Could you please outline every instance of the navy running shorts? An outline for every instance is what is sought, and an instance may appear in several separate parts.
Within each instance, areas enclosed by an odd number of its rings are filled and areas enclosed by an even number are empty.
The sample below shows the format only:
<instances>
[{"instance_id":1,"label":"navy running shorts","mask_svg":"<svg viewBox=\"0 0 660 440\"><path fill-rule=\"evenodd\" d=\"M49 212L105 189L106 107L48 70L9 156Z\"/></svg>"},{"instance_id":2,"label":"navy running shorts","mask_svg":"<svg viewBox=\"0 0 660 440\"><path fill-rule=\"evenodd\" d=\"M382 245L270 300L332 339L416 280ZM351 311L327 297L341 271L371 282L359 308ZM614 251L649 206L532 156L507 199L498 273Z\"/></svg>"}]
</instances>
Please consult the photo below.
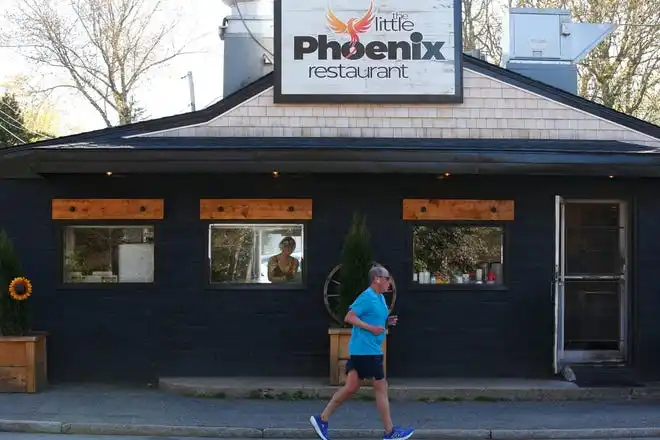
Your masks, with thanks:
<instances>
[{"instance_id":1,"label":"navy running shorts","mask_svg":"<svg viewBox=\"0 0 660 440\"><path fill-rule=\"evenodd\" d=\"M383 355L351 355L346 364L346 375L352 370L356 371L360 380L369 379L381 380L384 379Z\"/></svg>"}]
</instances>

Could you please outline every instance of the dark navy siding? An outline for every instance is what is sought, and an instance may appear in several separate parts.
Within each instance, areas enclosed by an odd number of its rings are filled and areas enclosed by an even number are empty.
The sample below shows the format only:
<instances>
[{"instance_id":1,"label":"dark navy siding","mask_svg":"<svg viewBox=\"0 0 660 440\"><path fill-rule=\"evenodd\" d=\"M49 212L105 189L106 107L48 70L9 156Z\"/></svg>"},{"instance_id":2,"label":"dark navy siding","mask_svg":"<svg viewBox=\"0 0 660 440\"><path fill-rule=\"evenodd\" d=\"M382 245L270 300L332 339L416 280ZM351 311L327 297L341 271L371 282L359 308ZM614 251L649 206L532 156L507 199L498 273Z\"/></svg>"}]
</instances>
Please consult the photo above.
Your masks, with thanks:
<instances>
[{"instance_id":1,"label":"dark navy siding","mask_svg":"<svg viewBox=\"0 0 660 440\"><path fill-rule=\"evenodd\" d=\"M636 188L634 198L636 202L633 222L634 226L634 238L636 245L635 259L632 266L633 272L632 284L636 294L632 299L631 312L634 317L630 326L636 337L632 344L631 351L637 373L642 377L654 380L660 379L660 327L659 323L660 309L660 284L659 280L660 256L660 183L656 181L647 181Z\"/></svg>"},{"instance_id":2,"label":"dark navy siding","mask_svg":"<svg viewBox=\"0 0 660 440\"><path fill-rule=\"evenodd\" d=\"M657 277L660 260L660 236L656 226L660 217L659 182L650 180L630 182L604 179L453 177L447 180L397 175L369 176L318 176L312 177L180 176L176 175L114 178L62 176L48 180L0 181L0 224L14 237L28 274L34 283L34 329L49 331L49 367L52 380L147 381L163 375L239 375L326 376L328 372L328 319L321 294L326 275L338 262L341 245L354 208L365 210L369 216L374 258L390 268L398 283L399 295L396 310L402 320L389 339L388 373L392 376L512 376L541 377L551 375L553 315L550 291L554 251L554 194L575 197L623 198L630 201L634 214L633 279L633 365L650 375L660 367L660 328L656 324L660 306ZM227 197L313 197L313 219L306 225L307 290L220 290L207 287L207 222L199 221L199 199ZM409 197L515 199L517 220L507 225L505 268L508 289L499 291L412 289L409 283L412 271L410 224L401 220L401 200ZM156 282L152 285L63 286L61 282L61 225L50 220L50 199L56 197L149 197L165 199L165 220L156 222Z\"/></svg>"}]
</instances>

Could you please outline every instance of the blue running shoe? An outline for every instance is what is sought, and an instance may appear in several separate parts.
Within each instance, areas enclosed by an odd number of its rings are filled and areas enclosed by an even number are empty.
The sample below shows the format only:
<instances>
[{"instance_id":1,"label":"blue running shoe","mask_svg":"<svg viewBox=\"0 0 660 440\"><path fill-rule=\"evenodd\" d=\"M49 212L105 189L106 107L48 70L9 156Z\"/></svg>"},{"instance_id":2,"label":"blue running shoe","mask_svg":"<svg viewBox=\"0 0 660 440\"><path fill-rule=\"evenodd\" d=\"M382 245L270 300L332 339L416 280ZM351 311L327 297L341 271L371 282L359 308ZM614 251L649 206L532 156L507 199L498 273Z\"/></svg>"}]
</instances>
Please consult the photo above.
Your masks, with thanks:
<instances>
[{"instance_id":1,"label":"blue running shoe","mask_svg":"<svg viewBox=\"0 0 660 440\"><path fill-rule=\"evenodd\" d=\"M383 437L384 440L406 440L410 438L414 433L414 428L409 428L405 429L395 426L390 434L385 433Z\"/></svg>"},{"instance_id":2,"label":"blue running shoe","mask_svg":"<svg viewBox=\"0 0 660 440\"><path fill-rule=\"evenodd\" d=\"M330 440L328 433L328 422L323 422L319 414L316 416L310 416L310 422L318 436L323 440Z\"/></svg>"}]
</instances>

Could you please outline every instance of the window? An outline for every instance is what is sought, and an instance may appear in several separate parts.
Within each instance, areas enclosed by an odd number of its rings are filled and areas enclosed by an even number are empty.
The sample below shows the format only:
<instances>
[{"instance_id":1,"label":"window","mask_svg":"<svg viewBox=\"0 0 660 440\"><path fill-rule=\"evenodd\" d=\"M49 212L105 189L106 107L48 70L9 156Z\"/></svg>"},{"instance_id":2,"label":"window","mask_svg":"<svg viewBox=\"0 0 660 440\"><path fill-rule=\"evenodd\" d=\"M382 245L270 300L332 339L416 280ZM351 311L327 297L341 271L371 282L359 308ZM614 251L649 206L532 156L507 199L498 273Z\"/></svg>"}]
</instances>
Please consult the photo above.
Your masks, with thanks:
<instances>
[{"instance_id":1,"label":"window","mask_svg":"<svg viewBox=\"0 0 660 440\"><path fill-rule=\"evenodd\" d=\"M299 224L215 224L209 226L209 245L210 279L211 283L268 284L301 284L302 280L304 253L304 242L303 225Z\"/></svg>"},{"instance_id":2,"label":"window","mask_svg":"<svg viewBox=\"0 0 660 440\"><path fill-rule=\"evenodd\" d=\"M69 283L151 283L154 279L154 260L153 227L149 226L71 226L64 229L64 282Z\"/></svg>"},{"instance_id":3,"label":"window","mask_svg":"<svg viewBox=\"0 0 660 440\"><path fill-rule=\"evenodd\" d=\"M480 284L503 285L503 227L497 226L449 225L414 225L413 230L413 282L421 284Z\"/></svg>"}]
</instances>

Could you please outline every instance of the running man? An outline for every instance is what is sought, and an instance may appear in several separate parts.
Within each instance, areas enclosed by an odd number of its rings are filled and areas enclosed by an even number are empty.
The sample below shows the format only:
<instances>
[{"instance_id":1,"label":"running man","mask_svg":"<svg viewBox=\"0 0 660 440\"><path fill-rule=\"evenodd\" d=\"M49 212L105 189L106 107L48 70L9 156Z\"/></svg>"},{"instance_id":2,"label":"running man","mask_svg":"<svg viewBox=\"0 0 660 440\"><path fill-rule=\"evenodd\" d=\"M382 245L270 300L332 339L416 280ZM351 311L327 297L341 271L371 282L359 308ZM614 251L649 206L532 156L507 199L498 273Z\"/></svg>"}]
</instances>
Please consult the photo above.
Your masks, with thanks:
<instances>
[{"instance_id":1,"label":"running man","mask_svg":"<svg viewBox=\"0 0 660 440\"><path fill-rule=\"evenodd\" d=\"M331 440L328 431L328 421L333 412L345 401L360 389L360 380L367 379L372 379L376 402L385 430L383 440L408 440L413 434L415 429L403 429L393 425L391 418L388 394L388 384L384 376L382 344L385 338L386 325L396 325L398 320L397 316L389 316L389 311L383 293L390 289L390 274L384 267L372 267L368 274L370 286L359 295L350 307L344 321L353 326L349 346L349 359L346 365L347 376L345 385L336 392L321 414L310 417L310 422L319 436L323 440Z\"/></svg>"}]
</instances>

